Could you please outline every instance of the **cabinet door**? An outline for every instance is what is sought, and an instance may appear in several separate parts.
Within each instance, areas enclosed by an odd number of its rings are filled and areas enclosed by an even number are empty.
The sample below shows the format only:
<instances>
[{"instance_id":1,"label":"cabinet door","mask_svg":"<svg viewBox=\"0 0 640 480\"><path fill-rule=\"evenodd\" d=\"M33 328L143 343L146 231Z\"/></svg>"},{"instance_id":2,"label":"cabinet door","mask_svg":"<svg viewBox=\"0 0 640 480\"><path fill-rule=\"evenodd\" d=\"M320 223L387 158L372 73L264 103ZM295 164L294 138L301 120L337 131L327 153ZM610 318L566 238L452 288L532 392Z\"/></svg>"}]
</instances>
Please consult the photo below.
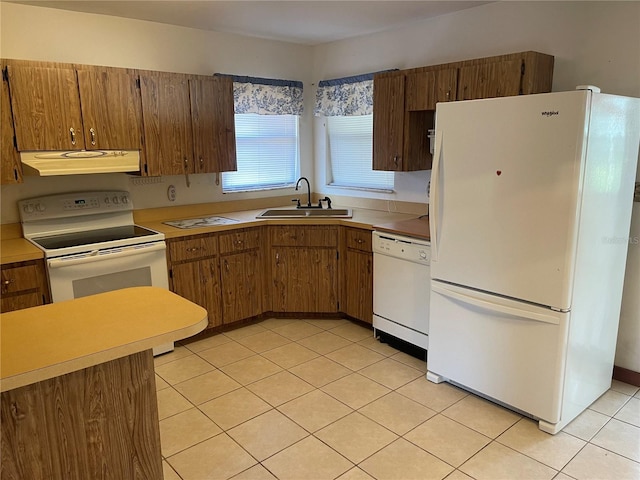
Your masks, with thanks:
<instances>
[{"instance_id":1,"label":"cabinet door","mask_svg":"<svg viewBox=\"0 0 640 480\"><path fill-rule=\"evenodd\" d=\"M277 312L337 312L337 253L336 249L316 248L296 248L278 247L272 249L271 255L272 287L272 300L273 310Z\"/></svg>"},{"instance_id":2,"label":"cabinet door","mask_svg":"<svg viewBox=\"0 0 640 480\"><path fill-rule=\"evenodd\" d=\"M48 286L47 284L44 263L42 260L37 260L5 265L0 269L1 280L0 305L0 312L6 312L41 305L48 302Z\"/></svg>"},{"instance_id":3,"label":"cabinet door","mask_svg":"<svg viewBox=\"0 0 640 480\"><path fill-rule=\"evenodd\" d=\"M262 313L262 295L261 256L258 250L223 256L220 261L222 288L223 322L227 324L252 317Z\"/></svg>"},{"instance_id":4,"label":"cabinet door","mask_svg":"<svg viewBox=\"0 0 640 480\"><path fill-rule=\"evenodd\" d=\"M522 60L516 60L495 62L486 64L469 66L460 68L457 99L462 100L487 98L518 95L521 89L522 67Z\"/></svg>"},{"instance_id":5,"label":"cabinet door","mask_svg":"<svg viewBox=\"0 0 640 480\"><path fill-rule=\"evenodd\" d=\"M87 149L115 149L140 150L142 146L141 134L142 128L142 110L140 93L137 76L121 73L78 70L77 75L83 116L84 132Z\"/></svg>"},{"instance_id":6,"label":"cabinet door","mask_svg":"<svg viewBox=\"0 0 640 480\"><path fill-rule=\"evenodd\" d=\"M29 67L15 67L8 65L8 72L14 123L19 151L34 150L79 150L85 148L82 126L82 119L76 74L74 69Z\"/></svg>"},{"instance_id":7,"label":"cabinet door","mask_svg":"<svg viewBox=\"0 0 640 480\"><path fill-rule=\"evenodd\" d=\"M208 328L214 327L222 324L222 318L220 300L220 294L219 275L217 263L217 259L206 259L178 264L171 267L172 275L172 291L185 298L201 306L207 310L208 314Z\"/></svg>"},{"instance_id":8,"label":"cabinet door","mask_svg":"<svg viewBox=\"0 0 640 480\"><path fill-rule=\"evenodd\" d=\"M449 69L441 69L435 72L435 102L442 102L455 101L457 98L458 68L451 68Z\"/></svg>"},{"instance_id":9,"label":"cabinet door","mask_svg":"<svg viewBox=\"0 0 640 480\"><path fill-rule=\"evenodd\" d=\"M404 109L404 95L405 79L404 74L379 78L374 76L373 105L373 170L379 170L402 171L403 151Z\"/></svg>"},{"instance_id":10,"label":"cabinet door","mask_svg":"<svg viewBox=\"0 0 640 480\"><path fill-rule=\"evenodd\" d=\"M373 291L372 254L364 252L348 249L346 252L345 267L345 292L343 297L346 304L341 308L347 315L368 323L372 323L373 309Z\"/></svg>"},{"instance_id":11,"label":"cabinet door","mask_svg":"<svg viewBox=\"0 0 640 480\"><path fill-rule=\"evenodd\" d=\"M157 75L140 75L143 117L144 147L146 162L146 174L151 176L168 175L176 175L194 173L192 139L192 129L188 80L184 76L165 74Z\"/></svg>"},{"instance_id":12,"label":"cabinet door","mask_svg":"<svg viewBox=\"0 0 640 480\"><path fill-rule=\"evenodd\" d=\"M435 81L435 75L433 71L410 73L406 76L406 111L434 110L436 101L434 93Z\"/></svg>"},{"instance_id":13,"label":"cabinet door","mask_svg":"<svg viewBox=\"0 0 640 480\"><path fill-rule=\"evenodd\" d=\"M2 85L0 111L0 126L1 130L0 147L0 184L22 183L22 170L18 152L15 147L14 140L14 129L10 103L8 82L3 75Z\"/></svg>"},{"instance_id":14,"label":"cabinet door","mask_svg":"<svg viewBox=\"0 0 640 480\"><path fill-rule=\"evenodd\" d=\"M200 173L207 173L237 170L234 113L233 84L231 78L214 77L205 79L189 80L195 164L195 172Z\"/></svg>"}]
</instances>

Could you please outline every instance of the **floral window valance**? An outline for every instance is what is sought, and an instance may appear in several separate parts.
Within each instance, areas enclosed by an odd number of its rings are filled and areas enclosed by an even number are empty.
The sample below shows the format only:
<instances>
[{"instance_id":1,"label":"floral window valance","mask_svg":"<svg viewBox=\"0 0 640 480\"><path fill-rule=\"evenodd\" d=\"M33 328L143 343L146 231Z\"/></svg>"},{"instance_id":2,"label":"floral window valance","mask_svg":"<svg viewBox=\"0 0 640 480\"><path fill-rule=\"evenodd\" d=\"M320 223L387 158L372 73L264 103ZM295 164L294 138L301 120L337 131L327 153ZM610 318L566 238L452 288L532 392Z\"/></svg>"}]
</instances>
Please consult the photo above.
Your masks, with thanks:
<instances>
[{"instance_id":1,"label":"floral window valance","mask_svg":"<svg viewBox=\"0 0 640 480\"><path fill-rule=\"evenodd\" d=\"M231 77L233 81L234 99L234 111L238 114L254 113L264 115L301 115L303 111L303 84L299 81L294 81L262 78L256 77L215 74L217 76Z\"/></svg>"},{"instance_id":2,"label":"floral window valance","mask_svg":"<svg viewBox=\"0 0 640 480\"><path fill-rule=\"evenodd\" d=\"M368 115L373 113L373 76L381 71L372 73L358 75L329 80L320 81L316 93L316 101L314 111L315 116L323 115L326 116L351 116Z\"/></svg>"}]
</instances>

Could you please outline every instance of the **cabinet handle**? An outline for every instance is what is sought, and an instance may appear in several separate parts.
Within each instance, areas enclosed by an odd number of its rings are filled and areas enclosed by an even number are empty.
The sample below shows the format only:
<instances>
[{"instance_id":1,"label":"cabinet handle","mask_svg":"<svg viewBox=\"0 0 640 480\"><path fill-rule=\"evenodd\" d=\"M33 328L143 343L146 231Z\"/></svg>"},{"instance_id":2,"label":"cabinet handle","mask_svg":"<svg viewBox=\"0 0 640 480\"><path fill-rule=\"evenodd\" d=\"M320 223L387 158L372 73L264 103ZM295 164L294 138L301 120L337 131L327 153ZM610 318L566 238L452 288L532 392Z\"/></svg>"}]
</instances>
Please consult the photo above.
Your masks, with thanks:
<instances>
[{"instance_id":1,"label":"cabinet handle","mask_svg":"<svg viewBox=\"0 0 640 480\"><path fill-rule=\"evenodd\" d=\"M188 160L186 156L185 155L183 164L184 166L184 170L186 182L186 185L189 189L190 185L190 181L188 171Z\"/></svg>"},{"instance_id":2,"label":"cabinet handle","mask_svg":"<svg viewBox=\"0 0 640 480\"><path fill-rule=\"evenodd\" d=\"M225 258L224 262L225 268L227 271L228 273L229 269L229 265L227 260Z\"/></svg>"},{"instance_id":3,"label":"cabinet handle","mask_svg":"<svg viewBox=\"0 0 640 480\"><path fill-rule=\"evenodd\" d=\"M200 167L202 171L204 168L204 161L201 155L199 158Z\"/></svg>"},{"instance_id":4,"label":"cabinet handle","mask_svg":"<svg viewBox=\"0 0 640 480\"><path fill-rule=\"evenodd\" d=\"M12 283L14 283L15 280L13 279L8 279L3 281L3 285L7 286Z\"/></svg>"},{"instance_id":5,"label":"cabinet handle","mask_svg":"<svg viewBox=\"0 0 640 480\"><path fill-rule=\"evenodd\" d=\"M276 265L279 265L279 253L276 253L276 258L275 256L276 261Z\"/></svg>"},{"instance_id":6,"label":"cabinet handle","mask_svg":"<svg viewBox=\"0 0 640 480\"><path fill-rule=\"evenodd\" d=\"M356 242L359 244L361 244L365 242L361 239L357 239Z\"/></svg>"},{"instance_id":7,"label":"cabinet handle","mask_svg":"<svg viewBox=\"0 0 640 480\"><path fill-rule=\"evenodd\" d=\"M91 145L95 146L96 144L96 133L94 128L90 128L89 133L90 131Z\"/></svg>"},{"instance_id":8,"label":"cabinet handle","mask_svg":"<svg viewBox=\"0 0 640 480\"><path fill-rule=\"evenodd\" d=\"M76 144L76 139L75 130L72 126L70 129L70 134L71 144L75 146Z\"/></svg>"},{"instance_id":9,"label":"cabinet handle","mask_svg":"<svg viewBox=\"0 0 640 480\"><path fill-rule=\"evenodd\" d=\"M448 90L446 93L447 102L450 98L450 96L451 90Z\"/></svg>"},{"instance_id":10,"label":"cabinet handle","mask_svg":"<svg viewBox=\"0 0 640 480\"><path fill-rule=\"evenodd\" d=\"M398 166L398 158L400 158L396 155L395 157L394 155L393 161L395 166Z\"/></svg>"},{"instance_id":11,"label":"cabinet handle","mask_svg":"<svg viewBox=\"0 0 640 480\"><path fill-rule=\"evenodd\" d=\"M239 239L235 241L236 245L241 245L243 244L243 240Z\"/></svg>"},{"instance_id":12,"label":"cabinet handle","mask_svg":"<svg viewBox=\"0 0 640 480\"><path fill-rule=\"evenodd\" d=\"M199 248L201 247L190 247L185 250L190 253L196 252L201 249Z\"/></svg>"}]
</instances>

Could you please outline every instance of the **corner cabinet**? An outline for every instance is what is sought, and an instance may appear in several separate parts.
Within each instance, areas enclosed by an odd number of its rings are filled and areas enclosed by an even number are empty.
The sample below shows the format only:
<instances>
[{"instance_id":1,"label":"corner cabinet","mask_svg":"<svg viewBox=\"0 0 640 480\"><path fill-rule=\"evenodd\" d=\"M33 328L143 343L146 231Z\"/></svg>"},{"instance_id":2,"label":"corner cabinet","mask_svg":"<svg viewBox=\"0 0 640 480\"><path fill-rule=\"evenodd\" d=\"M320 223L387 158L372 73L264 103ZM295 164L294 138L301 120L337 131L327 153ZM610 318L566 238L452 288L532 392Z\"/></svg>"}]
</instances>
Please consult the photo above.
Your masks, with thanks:
<instances>
[{"instance_id":1,"label":"corner cabinet","mask_svg":"<svg viewBox=\"0 0 640 480\"><path fill-rule=\"evenodd\" d=\"M270 284L271 312L282 312L326 313L339 311L338 292L338 226L301 226L285 225L269 227L270 261Z\"/></svg>"},{"instance_id":2,"label":"corner cabinet","mask_svg":"<svg viewBox=\"0 0 640 480\"><path fill-rule=\"evenodd\" d=\"M1 279L0 312L7 312L42 305L49 302L49 293L44 264L44 260L30 260L32 261L19 262L10 264L2 265L1 270Z\"/></svg>"},{"instance_id":3,"label":"corner cabinet","mask_svg":"<svg viewBox=\"0 0 640 480\"><path fill-rule=\"evenodd\" d=\"M435 103L442 102L550 92L552 84L554 57L536 52L517 53L399 71L385 72L374 76L373 107L373 170L402 171L429 170L433 159L429 147L428 130L435 127Z\"/></svg>"},{"instance_id":4,"label":"corner cabinet","mask_svg":"<svg viewBox=\"0 0 640 480\"><path fill-rule=\"evenodd\" d=\"M372 241L372 232L368 230L344 227L343 231L344 237L344 267L341 306L344 313L355 319L368 323L372 323L373 315L373 264Z\"/></svg>"},{"instance_id":5,"label":"corner cabinet","mask_svg":"<svg viewBox=\"0 0 640 480\"><path fill-rule=\"evenodd\" d=\"M185 239L168 240L170 288L173 292L205 308L208 313L208 329L222 325L222 314L220 280L218 260L218 237L214 234L190 237Z\"/></svg>"}]
</instances>

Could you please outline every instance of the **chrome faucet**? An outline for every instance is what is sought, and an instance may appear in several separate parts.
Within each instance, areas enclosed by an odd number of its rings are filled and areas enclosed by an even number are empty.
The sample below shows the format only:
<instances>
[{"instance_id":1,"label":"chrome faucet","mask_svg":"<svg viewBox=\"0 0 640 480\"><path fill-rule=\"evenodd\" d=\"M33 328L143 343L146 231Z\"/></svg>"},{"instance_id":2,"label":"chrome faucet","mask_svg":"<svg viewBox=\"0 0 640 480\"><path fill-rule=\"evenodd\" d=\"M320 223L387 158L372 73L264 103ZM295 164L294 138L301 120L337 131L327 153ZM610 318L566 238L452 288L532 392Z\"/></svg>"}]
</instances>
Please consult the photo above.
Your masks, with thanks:
<instances>
[{"instance_id":1,"label":"chrome faucet","mask_svg":"<svg viewBox=\"0 0 640 480\"><path fill-rule=\"evenodd\" d=\"M307 186L308 200L306 208L313 208L311 202L310 185L308 179L305 177L300 177L297 181L295 188L296 192L299 188L299 185L302 180L306 181ZM299 204L297 208L301 208Z\"/></svg>"}]
</instances>

